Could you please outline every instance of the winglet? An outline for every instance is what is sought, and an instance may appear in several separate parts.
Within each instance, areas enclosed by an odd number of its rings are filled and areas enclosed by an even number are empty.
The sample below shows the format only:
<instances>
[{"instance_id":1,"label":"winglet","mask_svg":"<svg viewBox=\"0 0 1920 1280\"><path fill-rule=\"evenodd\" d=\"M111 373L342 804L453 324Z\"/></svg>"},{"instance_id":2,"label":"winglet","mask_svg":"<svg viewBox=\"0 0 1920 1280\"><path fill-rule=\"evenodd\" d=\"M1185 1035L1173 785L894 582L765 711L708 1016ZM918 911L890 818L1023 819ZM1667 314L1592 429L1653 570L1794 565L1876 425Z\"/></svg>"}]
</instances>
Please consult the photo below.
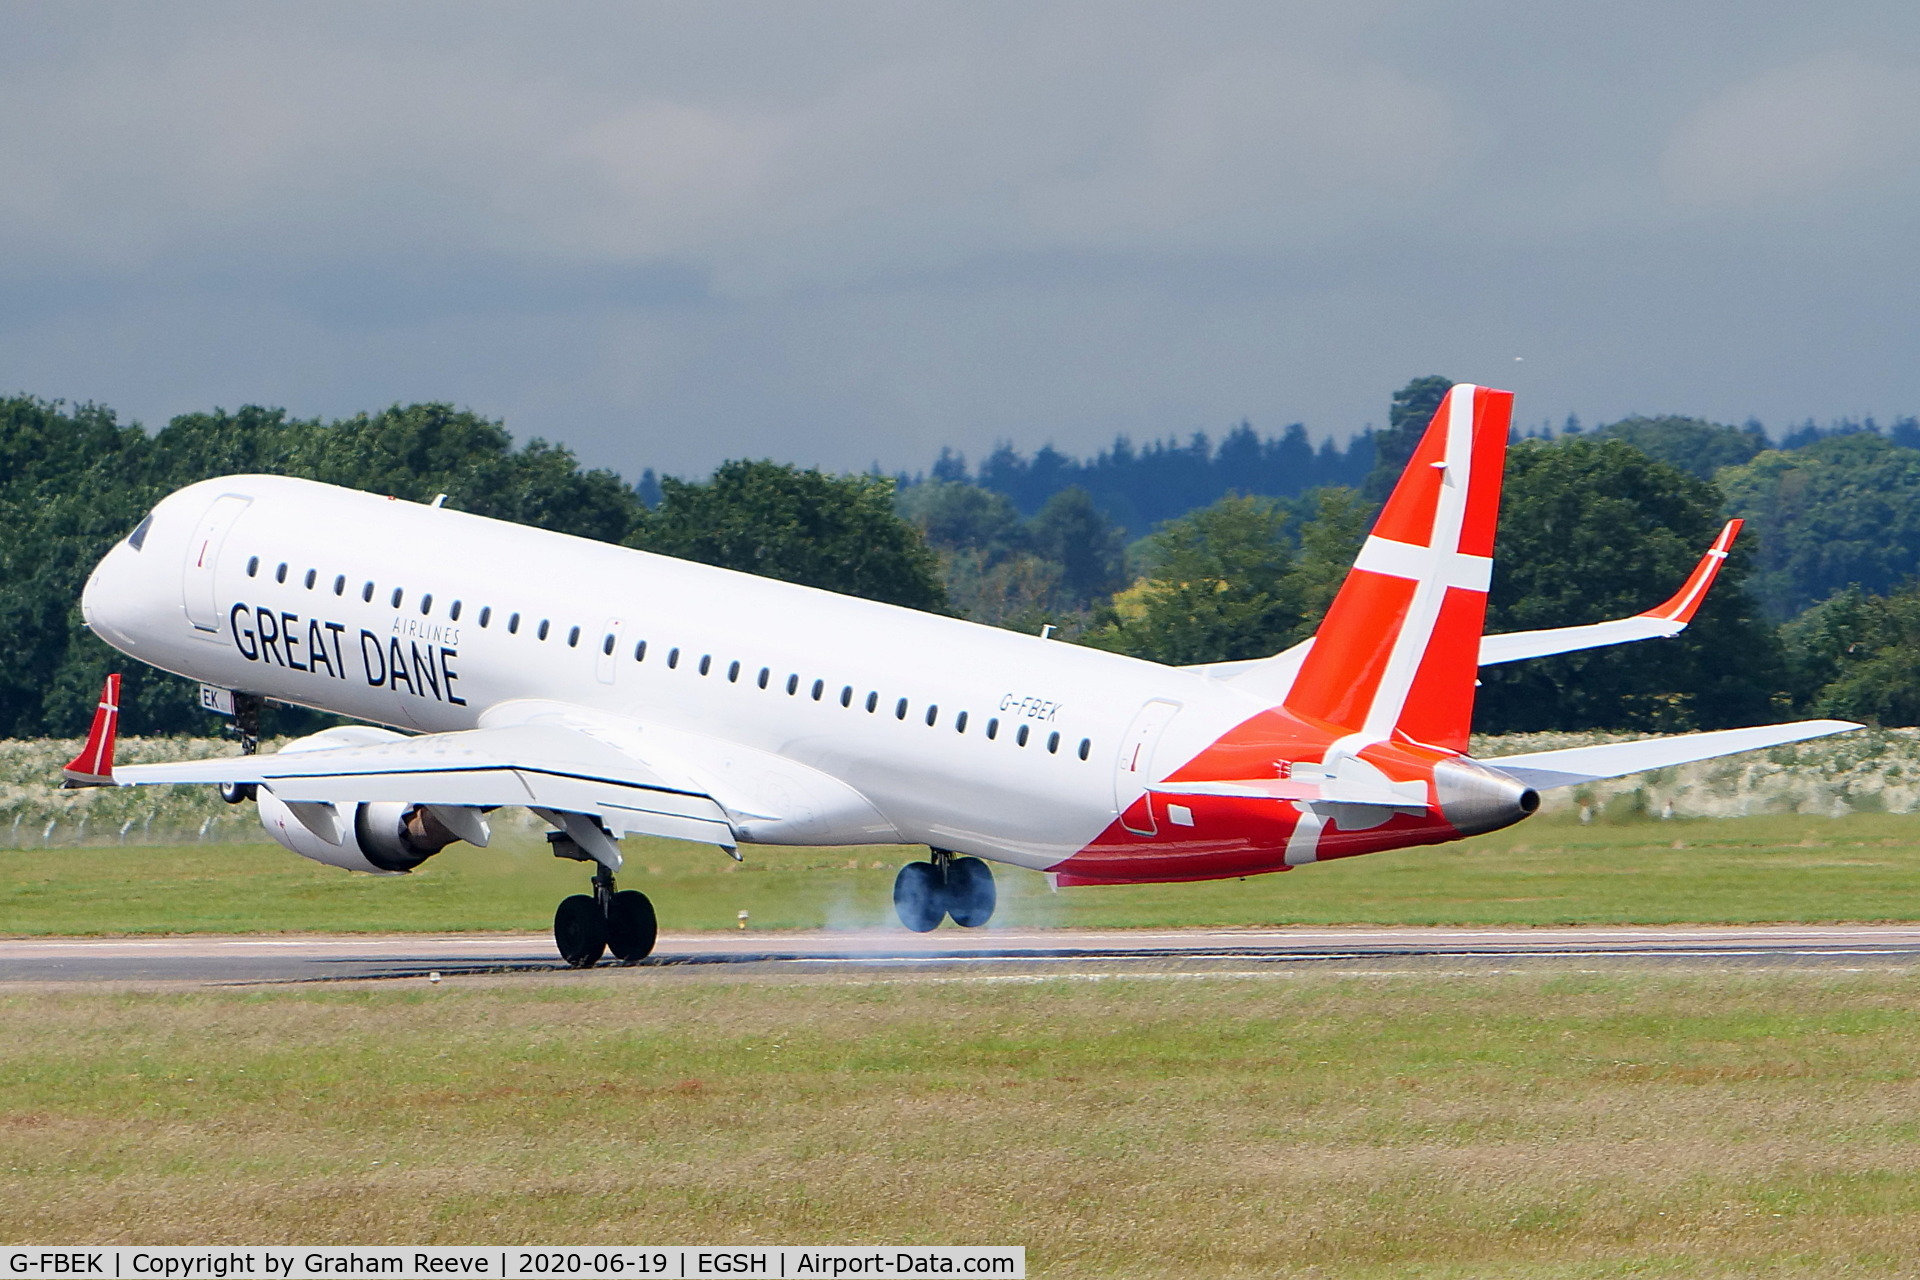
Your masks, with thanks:
<instances>
[{"instance_id":1,"label":"winglet","mask_svg":"<svg viewBox=\"0 0 1920 1280\"><path fill-rule=\"evenodd\" d=\"M85 745L79 754L63 768L63 788L72 788L116 785L112 775L119 711L121 675L114 673L106 677Z\"/></svg>"},{"instance_id":2,"label":"winglet","mask_svg":"<svg viewBox=\"0 0 1920 1280\"><path fill-rule=\"evenodd\" d=\"M1683 626L1689 623L1721 569L1744 523L1740 518L1730 519L1677 593L1664 603L1638 616L1677 623Z\"/></svg>"}]
</instances>

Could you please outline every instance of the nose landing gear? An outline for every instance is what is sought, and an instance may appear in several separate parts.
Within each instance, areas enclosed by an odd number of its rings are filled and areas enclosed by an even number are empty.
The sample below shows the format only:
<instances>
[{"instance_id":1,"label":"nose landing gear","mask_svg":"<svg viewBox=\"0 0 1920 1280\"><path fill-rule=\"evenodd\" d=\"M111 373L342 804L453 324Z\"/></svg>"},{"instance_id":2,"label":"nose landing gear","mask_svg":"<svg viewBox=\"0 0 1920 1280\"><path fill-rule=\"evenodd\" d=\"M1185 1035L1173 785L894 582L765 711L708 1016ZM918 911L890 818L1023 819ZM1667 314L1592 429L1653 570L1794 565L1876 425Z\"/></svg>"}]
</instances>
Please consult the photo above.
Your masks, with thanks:
<instances>
[{"instance_id":1,"label":"nose landing gear","mask_svg":"<svg viewBox=\"0 0 1920 1280\"><path fill-rule=\"evenodd\" d=\"M955 924L973 929L988 923L997 905L997 891L990 866L976 857L955 857L950 851L933 849L929 861L906 864L897 875L893 895L897 914L902 924L914 932L930 932L950 915Z\"/></svg>"},{"instance_id":2,"label":"nose landing gear","mask_svg":"<svg viewBox=\"0 0 1920 1280\"><path fill-rule=\"evenodd\" d=\"M593 968L609 950L618 962L630 964L645 958L653 950L657 936L657 918L649 898L635 890L617 890L613 874L603 865L597 866L592 881L592 893L571 895L560 903L554 919L554 938L562 958L570 968ZM564 835L552 840L556 855L587 860L585 855L564 850L561 845L574 843Z\"/></svg>"}]
</instances>

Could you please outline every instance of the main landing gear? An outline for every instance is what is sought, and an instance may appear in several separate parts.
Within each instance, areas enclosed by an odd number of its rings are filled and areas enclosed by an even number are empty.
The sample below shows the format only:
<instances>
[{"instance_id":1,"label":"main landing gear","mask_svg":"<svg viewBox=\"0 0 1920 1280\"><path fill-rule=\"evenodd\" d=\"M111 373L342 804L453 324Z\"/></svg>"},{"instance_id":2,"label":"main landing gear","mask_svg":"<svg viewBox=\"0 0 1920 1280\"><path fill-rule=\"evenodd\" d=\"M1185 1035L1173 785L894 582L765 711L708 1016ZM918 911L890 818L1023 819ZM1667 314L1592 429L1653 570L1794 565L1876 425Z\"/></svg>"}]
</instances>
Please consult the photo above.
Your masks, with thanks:
<instances>
[{"instance_id":1,"label":"main landing gear","mask_svg":"<svg viewBox=\"0 0 1920 1280\"><path fill-rule=\"evenodd\" d=\"M571 895L560 903L554 919L554 938L563 960L570 968L593 968L609 950L618 962L631 964L651 954L657 937L657 919L649 898L635 890L617 890L613 875L604 865L598 865L592 880L592 893ZM549 836L556 856L589 860L573 841L560 832Z\"/></svg>"},{"instance_id":2,"label":"main landing gear","mask_svg":"<svg viewBox=\"0 0 1920 1280\"><path fill-rule=\"evenodd\" d=\"M993 874L987 863L977 857L956 857L948 850L931 849L929 861L908 863L897 875L893 895L896 911L903 926L916 932L929 932L937 927L949 915L958 926L972 928L983 926L990 920L998 900Z\"/></svg>"}]
</instances>

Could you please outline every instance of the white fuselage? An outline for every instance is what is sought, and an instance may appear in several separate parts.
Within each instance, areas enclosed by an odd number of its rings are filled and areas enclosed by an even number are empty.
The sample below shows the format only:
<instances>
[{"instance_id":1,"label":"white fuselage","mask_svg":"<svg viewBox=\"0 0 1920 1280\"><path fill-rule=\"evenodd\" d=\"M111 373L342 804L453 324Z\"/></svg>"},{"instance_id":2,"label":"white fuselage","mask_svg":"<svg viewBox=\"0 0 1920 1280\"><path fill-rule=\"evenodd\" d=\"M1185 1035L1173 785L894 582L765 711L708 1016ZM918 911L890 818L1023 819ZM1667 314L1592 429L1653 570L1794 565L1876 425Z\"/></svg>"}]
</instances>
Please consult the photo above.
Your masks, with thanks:
<instances>
[{"instance_id":1,"label":"white fuselage","mask_svg":"<svg viewBox=\"0 0 1920 1280\"><path fill-rule=\"evenodd\" d=\"M1217 679L1118 655L444 509L283 477L233 476L191 485L158 505L138 549L123 540L94 571L83 601L88 624L112 645L154 666L213 685L417 732L475 728L517 706L561 704L645 743L649 734L701 772L751 774L744 787L787 821L743 828L744 838L811 845L903 840L1045 869L1088 845L1157 778L1270 704Z\"/></svg>"}]
</instances>

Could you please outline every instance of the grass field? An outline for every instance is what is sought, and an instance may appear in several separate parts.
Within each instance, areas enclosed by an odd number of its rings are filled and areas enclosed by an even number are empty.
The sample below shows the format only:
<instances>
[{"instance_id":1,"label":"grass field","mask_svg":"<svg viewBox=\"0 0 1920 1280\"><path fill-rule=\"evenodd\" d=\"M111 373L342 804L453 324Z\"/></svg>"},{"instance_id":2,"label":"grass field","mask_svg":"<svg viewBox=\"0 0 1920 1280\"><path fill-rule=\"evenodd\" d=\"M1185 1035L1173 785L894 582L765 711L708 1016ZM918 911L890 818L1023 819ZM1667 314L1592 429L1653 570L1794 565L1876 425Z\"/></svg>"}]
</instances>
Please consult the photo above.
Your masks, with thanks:
<instances>
[{"instance_id":1,"label":"grass field","mask_svg":"<svg viewBox=\"0 0 1920 1280\"><path fill-rule=\"evenodd\" d=\"M1668 973L1346 976L1302 970L1260 978L1188 974L1086 981L752 980L650 969L590 974L189 994L14 990L0 995L0 1236L11 1242L957 1242L1026 1244L1032 1276L1540 1277L1914 1274L1920 1241L1920 977L1883 973Z\"/></svg>"},{"instance_id":2,"label":"grass field","mask_svg":"<svg viewBox=\"0 0 1920 1280\"><path fill-rule=\"evenodd\" d=\"M1920 817L1857 813L1838 819L1803 816L1613 823L1545 819L1455 845L1380 854L1242 881L1049 891L1042 876L998 868L1002 902L995 924L1055 926L1256 925L1282 923L1471 923L1506 924L1920 920ZM317 865L267 843L0 850L0 934L224 931L545 929L559 897L585 887L586 871L523 839L484 851L458 844L409 877L369 877ZM826 850L749 849L743 866L704 846L630 839L624 883L650 893L666 928L732 929L742 909L755 929L894 926L889 894L897 866L925 851L885 848Z\"/></svg>"}]
</instances>

